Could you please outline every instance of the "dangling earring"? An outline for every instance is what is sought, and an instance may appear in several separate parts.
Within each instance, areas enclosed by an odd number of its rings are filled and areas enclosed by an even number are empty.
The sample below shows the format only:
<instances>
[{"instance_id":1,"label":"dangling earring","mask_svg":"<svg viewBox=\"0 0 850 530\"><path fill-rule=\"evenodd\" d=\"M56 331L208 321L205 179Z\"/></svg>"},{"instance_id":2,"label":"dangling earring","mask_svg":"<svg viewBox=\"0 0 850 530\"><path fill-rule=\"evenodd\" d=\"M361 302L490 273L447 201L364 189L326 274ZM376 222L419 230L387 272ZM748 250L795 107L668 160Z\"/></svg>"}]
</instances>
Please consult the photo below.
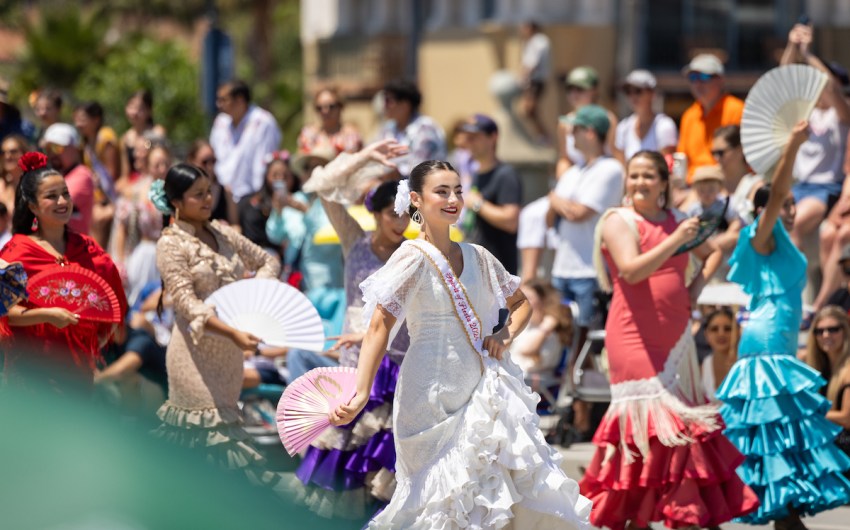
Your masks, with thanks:
<instances>
[{"instance_id":1,"label":"dangling earring","mask_svg":"<svg viewBox=\"0 0 850 530\"><path fill-rule=\"evenodd\" d=\"M420 225L424 222L423 221L422 215L418 209L412 214L411 218L414 222Z\"/></svg>"},{"instance_id":2,"label":"dangling earring","mask_svg":"<svg viewBox=\"0 0 850 530\"><path fill-rule=\"evenodd\" d=\"M657 203L658 207L662 209L666 207L667 198L666 197L666 193L662 192L659 196L657 200Z\"/></svg>"},{"instance_id":3,"label":"dangling earring","mask_svg":"<svg viewBox=\"0 0 850 530\"><path fill-rule=\"evenodd\" d=\"M31 230L32 232L36 232L38 230L39 226L39 222L37 217L34 217L33 221L31 225Z\"/></svg>"},{"instance_id":4,"label":"dangling earring","mask_svg":"<svg viewBox=\"0 0 850 530\"><path fill-rule=\"evenodd\" d=\"M633 201L631 197L629 196L624 196L622 200L622 206L626 207L630 207L633 205Z\"/></svg>"},{"instance_id":5,"label":"dangling earring","mask_svg":"<svg viewBox=\"0 0 850 530\"><path fill-rule=\"evenodd\" d=\"M175 208L175 214L174 212L175 221L179 221L179 208Z\"/></svg>"}]
</instances>

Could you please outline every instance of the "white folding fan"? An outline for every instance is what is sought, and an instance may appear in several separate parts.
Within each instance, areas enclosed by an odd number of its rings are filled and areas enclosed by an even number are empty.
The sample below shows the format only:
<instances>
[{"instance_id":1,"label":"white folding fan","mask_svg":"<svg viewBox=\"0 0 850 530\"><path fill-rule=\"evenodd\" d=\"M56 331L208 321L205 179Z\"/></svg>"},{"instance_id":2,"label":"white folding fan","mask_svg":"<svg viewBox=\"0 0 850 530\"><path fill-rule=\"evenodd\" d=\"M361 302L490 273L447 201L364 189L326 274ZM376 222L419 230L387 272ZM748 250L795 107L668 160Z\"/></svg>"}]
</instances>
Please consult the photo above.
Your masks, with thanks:
<instances>
[{"instance_id":1,"label":"white folding fan","mask_svg":"<svg viewBox=\"0 0 850 530\"><path fill-rule=\"evenodd\" d=\"M807 119L812 111L828 81L827 75L813 67L806 65L794 64L774 68L760 77L750 91L746 99L741 126L741 139L746 160L755 171L761 174L767 174L773 169L790 137L792 129L800 120Z\"/></svg>"},{"instance_id":2,"label":"white folding fan","mask_svg":"<svg viewBox=\"0 0 850 530\"><path fill-rule=\"evenodd\" d=\"M218 289L205 300L206 304L215 306L218 317L229 325L239 330L251 333L261 339L265 345L301 349L311 351L320 351L324 348L325 337L322 321L316 309L306 296L292 286L276 280L255 278L237 281Z\"/></svg>"}]
</instances>

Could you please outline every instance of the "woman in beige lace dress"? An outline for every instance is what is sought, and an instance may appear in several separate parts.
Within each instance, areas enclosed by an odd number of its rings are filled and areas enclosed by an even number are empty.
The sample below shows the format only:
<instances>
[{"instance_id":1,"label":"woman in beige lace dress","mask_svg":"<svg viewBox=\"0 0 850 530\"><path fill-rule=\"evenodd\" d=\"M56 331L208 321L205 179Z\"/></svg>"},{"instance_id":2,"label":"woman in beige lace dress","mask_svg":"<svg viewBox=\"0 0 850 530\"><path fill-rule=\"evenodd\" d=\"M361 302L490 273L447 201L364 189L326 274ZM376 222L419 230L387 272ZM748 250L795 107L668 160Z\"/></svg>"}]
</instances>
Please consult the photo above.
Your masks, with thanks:
<instances>
[{"instance_id":1,"label":"woman in beige lace dress","mask_svg":"<svg viewBox=\"0 0 850 530\"><path fill-rule=\"evenodd\" d=\"M276 278L279 271L277 263L260 248L225 225L209 220L212 210L211 181L202 170L187 164L177 164L169 170L164 181L157 181L151 186L150 198L159 210L172 215L174 222L164 230L157 244L157 264L161 273L164 290L173 300L176 318L167 353L169 396L157 413L162 422L155 434L185 446L205 449L210 459L225 467L242 468L265 483L274 482L277 475L262 471L263 458L247 441L248 435L242 428L237 403L243 379L243 352L256 350L259 340L251 334L232 328L216 317L215 308L202 302L218 288L243 278L248 271L256 271L257 277Z\"/></svg>"}]
</instances>

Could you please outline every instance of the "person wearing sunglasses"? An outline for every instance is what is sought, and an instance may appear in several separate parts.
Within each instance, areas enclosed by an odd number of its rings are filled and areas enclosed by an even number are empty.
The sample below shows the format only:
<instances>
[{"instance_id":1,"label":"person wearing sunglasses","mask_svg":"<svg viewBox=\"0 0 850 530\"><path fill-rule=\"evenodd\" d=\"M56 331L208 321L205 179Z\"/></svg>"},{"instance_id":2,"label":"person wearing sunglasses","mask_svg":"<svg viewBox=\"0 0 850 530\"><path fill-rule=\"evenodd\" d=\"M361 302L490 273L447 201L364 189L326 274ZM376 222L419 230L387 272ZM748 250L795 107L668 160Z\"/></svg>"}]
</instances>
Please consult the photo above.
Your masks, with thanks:
<instances>
[{"instance_id":1,"label":"person wearing sunglasses","mask_svg":"<svg viewBox=\"0 0 850 530\"><path fill-rule=\"evenodd\" d=\"M726 307L715 310L708 314L703 323L704 334L711 351L703 360L701 364L702 383L706 398L713 402L717 400L715 393L737 360L737 343L734 331L735 326L733 312Z\"/></svg>"},{"instance_id":2,"label":"person wearing sunglasses","mask_svg":"<svg viewBox=\"0 0 850 530\"><path fill-rule=\"evenodd\" d=\"M714 55L705 53L695 56L683 70L695 101L684 113L680 122L678 150L686 156L688 168L687 183L691 183L695 171L698 167L716 164L712 153L712 140L715 130L724 126L740 124L743 112L744 102L740 99L725 92L724 68L719 58Z\"/></svg>"},{"instance_id":3,"label":"person wearing sunglasses","mask_svg":"<svg viewBox=\"0 0 850 530\"><path fill-rule=\"evenodd\" d=\"M614 147L614 156L623 164L639 151L644 150L658 151L664 154L671 154L675 151L678 141L678 131L674 121L668 116L662 113L656 113L653 108L653 101L655 96L656 78L648 70L634 70L624 80L622 90L633 113L618 124L616 128Z\"/></svg>"},{"instance_id":4,"label":"person wearing sunglasses","mask_svg":"<svg viewBox=\"0 0 850 530\"><path fill-rule=\"evenodd\" d=\"M43 139L50 166L64 176L72 200L73 210L68 227L81 234L89 235L90 231L95 191L94 176L91 170L82 163L81 138L74 126L66 123L57 123L50 126L45 132Z\"/></svg>"},{"instance_id":5,"label":"person wearing sunglasses","mask_svg":"<svg viewBox=\"0 0 850 530\"><path fill-rule=\"evenodd\" d=\"M826 414L826 419L837 425L833 431L837 432L835 443L845 454L850 455L850 323L847 312L842 307L827 305L815 314L804 358L807 364L821 373L828 383L821 393L833 404ZM844 476L850 479L850 471L845 471Z\"/></svg>"},{"instance_id":6,"label":"person wearing sunglasses","mask_svg":"<svg viewBox=\"0 0 850 530\"><path fill-rule=\"evenodd\" d=\"M313 107L319 122L312 124L305 124L301 130L298 139L298 149L302 152L310 152L316 150L320 145L329 146L338 154L342 152L354 153L362 149L362 138L355 126L342 123L341 115L344 105L338 90L330 86L317 91L313 100Z\"/></svg>"}]
</instances>

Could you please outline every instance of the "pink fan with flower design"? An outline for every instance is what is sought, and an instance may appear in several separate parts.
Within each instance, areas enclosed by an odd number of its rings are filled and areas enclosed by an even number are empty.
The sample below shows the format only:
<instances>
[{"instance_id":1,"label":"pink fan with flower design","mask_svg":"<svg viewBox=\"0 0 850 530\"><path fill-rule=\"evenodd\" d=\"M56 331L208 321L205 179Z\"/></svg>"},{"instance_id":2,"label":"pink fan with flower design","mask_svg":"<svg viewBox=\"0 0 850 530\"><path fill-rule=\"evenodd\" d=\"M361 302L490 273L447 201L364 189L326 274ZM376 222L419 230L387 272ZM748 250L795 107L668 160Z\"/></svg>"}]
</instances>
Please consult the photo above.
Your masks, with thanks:
<instances>
[{"instance_id":1,"label":"pink fan with flower design","mask_svg":"<svg viewBox=\"0 0 850 530\"><path fill-rule=\"evenodd\" d=\"M326 429L330 426L329 413L341 404L347 404L356 394L356 369L348 367L320 367L309 371L288 385L279 402L277 410L277 423L279 435L284 446L290 455L295 455L304 449Z\"/></svg>"},{"instance_id":2,"label":"pink fan with flower design","mask_svg":"<svg viewBox=\"0 0 850 530\"><path fill-rule=\"evenodd\" d=\"M111 323L120 323L123 318L118 297L106 280L90 270L77 265L57 265L41 272L30 278L27 285L30 302L39 307L60 307L78 315L83 320Z\"/></svg>"}]
</instances>

